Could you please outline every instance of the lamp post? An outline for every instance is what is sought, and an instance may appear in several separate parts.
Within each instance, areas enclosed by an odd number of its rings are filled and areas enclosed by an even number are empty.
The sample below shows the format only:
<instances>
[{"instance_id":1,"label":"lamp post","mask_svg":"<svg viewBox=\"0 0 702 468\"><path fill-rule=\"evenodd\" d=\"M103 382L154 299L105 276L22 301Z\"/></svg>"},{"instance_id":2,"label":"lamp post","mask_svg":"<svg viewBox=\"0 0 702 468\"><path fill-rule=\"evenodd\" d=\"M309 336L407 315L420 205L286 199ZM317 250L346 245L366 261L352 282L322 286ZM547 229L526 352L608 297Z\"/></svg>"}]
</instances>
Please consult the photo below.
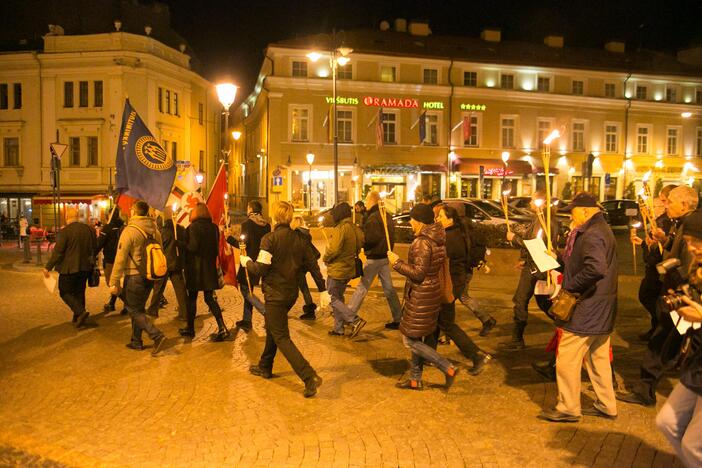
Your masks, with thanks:
<instances>
[{"instance_id":1,"label":"lamp post","mask_svg":"<svg viewBox=\"0 0 702 468\"><path fill-rule=\"evenodd\" d=\"M510 153L507 151L505 151L501 153L501 157L504 167L503 166L502 184L502 188L501 189L503 193L506 190L505 183L506 178L506 174L508 167L508 162L510 158Z\"/></svg>"},{"instance_id":2,"label":"lamp post","mask_svg":"<svg viewBox=\"0 0 702 468\"><path fill-rule=\"evenodd\" d=\"M221 83L216 85L216 90L219 101L223 105L224 123L224 129L222 133L222 148L221 146L222 157L221 162L223 162L225 169L225 174L227 186L227 194L229 191L229 157L231 152L228 147L227 142L227 138L229 114L229 110L235 99L238 87L231 83ZM227 205L226 212L228 212L229 208Z\"/></svg>"},{"instance_id":3,"label":"lamp post","mask_svg":"<svg viewBox=\"0 0 702 468\"><path fill-rule=\"evenodd\" d=\"M312 165L314 162L315 157L314 153L306 153L306 159L308 163L309 167L308 176L308 193L309 211L309 215L312 216Z\"/></svg>"},{"instance_id":4,"label":"lamp post","mask_svg":"<svg viewBox=\"0 0 702 468\"><path fill-rule=\"evenodd\" d=\"M232 137L234 141L234 157L238 164L240 164L239 154L237 150L238 150L238 142L242 136L242 132L236 130L232 132ZM235 187L235 190L241 193L242 201L245 194L244 188L243 177L243 171L241 180L237 180L237 187ZM236 198L235 200L235 206L236 204ZM241 166L238 167L241 168Z\"/></svg>"},{"instance_id":5,"label":"lamp post","mask_svg":"<svg viewBox=\"0 0 702 468\"><path fill-rule=\"evenodd\" d=\"M544 168L546 185L545 183L546 195L546 218L547 244L548 252L552 252L551 231L551 198L550 175L550 159L551 145L552 141L560 137L560 131L555 128L543 141L543 148L542 157ZM550 285L550 274L547 278Z\"/></svg>"},{"instance_id":6,"label":"lamp post","mask_svg":"<svg viewBox=\"0 0 702 468\"><path fill-rule=\"evenodd\" d=\"M348 56L353 52L353 49L345 47L334 48L329 52L330 58L329 62L332 73L332 96L333 116L330 124L333 124L333 143L334 187L334 205L338 202L339 187L338 182L338 174L339 170L338 165L338 143L337 120L337 66L344 66L349 63L350 59ZM323 55L318 52L311 52L306 55L313 62L317 62ZM335 32L332 37L332 44L335 44Z\"/></svg>"}]
</instances>

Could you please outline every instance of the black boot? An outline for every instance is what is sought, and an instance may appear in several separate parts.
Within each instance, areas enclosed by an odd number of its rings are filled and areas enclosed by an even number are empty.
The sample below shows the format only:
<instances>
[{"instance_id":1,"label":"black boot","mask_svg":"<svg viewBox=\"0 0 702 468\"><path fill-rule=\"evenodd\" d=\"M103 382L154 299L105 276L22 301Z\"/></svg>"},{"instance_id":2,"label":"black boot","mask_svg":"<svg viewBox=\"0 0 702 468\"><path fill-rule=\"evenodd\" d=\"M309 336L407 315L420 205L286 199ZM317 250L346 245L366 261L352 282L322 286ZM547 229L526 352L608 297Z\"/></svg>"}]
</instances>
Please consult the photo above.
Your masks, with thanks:
<instances>
[{"instance_id":1,"label":"black boot","mask_svg":"<svg viewBox=\"0 0 702 468\"><path fill-rule=\"evenodd\" d=\"M523 337L524 330L526 326L526 323L515 322L514 326L511 340L507 342L500 343L500 347L505 350L520 350L525 348L525 345Z\"/></svg>"},{"instance_id":2,"label":"black boot","mask_svg":"<svg viewBox=\"0 0 702 468\"><path fill-rule=\"evenodd\" d=\"M303 309L303 313L299 318L302 320L315 320L316 318L316 311L317 305L313 303L309 304L305 304L302 309Z\"/></svg>"},{"instance_id":3,"label":"black boot","mask_svg":"<svg viewBox=\"0 0 702 468\"><path fill-rule=\"evenodd\" d=\"M218 332L210 335L210 340L216 342L220 342L226 340L230 335L230 334L225 324L222 316L221 311L213 311L213 316L214 314L218 327Z\"/></svg>"},{"instance_id":4,"label":"black boot","mask_svg":"<svg viewBox=\"0 0 702 468\"><path fill-rule=\"evenodd\" d=\"M548 381L556 382L556 371L555 367L556 361L555 354L551 359L543 361L536 361L532 363L532 368L540 375Z\"/></svg>"}]
</instances>

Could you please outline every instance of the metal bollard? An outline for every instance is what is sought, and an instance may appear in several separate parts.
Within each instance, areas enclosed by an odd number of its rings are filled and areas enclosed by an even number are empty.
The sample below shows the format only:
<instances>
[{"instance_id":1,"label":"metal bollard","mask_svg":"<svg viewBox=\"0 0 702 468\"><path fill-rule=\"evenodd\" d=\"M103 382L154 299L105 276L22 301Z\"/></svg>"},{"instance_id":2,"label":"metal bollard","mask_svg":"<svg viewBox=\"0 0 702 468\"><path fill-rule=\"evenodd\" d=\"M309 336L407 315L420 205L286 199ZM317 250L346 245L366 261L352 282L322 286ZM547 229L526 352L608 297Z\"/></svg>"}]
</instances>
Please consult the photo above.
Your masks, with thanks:
<instances>
[{"instance_id":1,"label":"metal bollard","mask_svg":"<svg viewBox=\"0 0 702 468\"><path fill-rule=\"evenodd\" d=\"M42 239L38 239L37 242L37 261L36 265L39 266L43 266L41 251L41 247Z\"/></svg>"},{"instance_id":2,"label":"metal bollard","mask_svg":"<svg viewBox=\"0 0 702 468\"><path fill-rule=\"evenodd\" d=\"M24 263L30 263L31 261L31 250L30 239L29 235L24 237L22 248L23 246L24 259Z\"/></svg>"}]
</instances>

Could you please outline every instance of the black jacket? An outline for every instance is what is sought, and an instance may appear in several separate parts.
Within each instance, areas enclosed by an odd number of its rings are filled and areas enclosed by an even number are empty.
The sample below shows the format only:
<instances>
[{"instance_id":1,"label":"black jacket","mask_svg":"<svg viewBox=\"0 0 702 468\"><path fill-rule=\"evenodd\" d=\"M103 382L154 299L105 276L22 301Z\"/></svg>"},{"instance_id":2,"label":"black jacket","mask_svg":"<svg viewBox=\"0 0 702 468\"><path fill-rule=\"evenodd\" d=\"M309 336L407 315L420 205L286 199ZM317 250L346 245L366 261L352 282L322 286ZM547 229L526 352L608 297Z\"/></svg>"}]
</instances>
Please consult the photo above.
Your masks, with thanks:
<instances>
[{"instance_id":1,"label":"black jacket","mask_svg":"<svg viewBox=\"0 0 702 468\"><path fill-rule=\"evenodd\" d=\"M386 236L378 204L368 210L362 228L365 236L364 249L365 254L368 259L382 259L387 258L388 249ZM386 218L390 240L390 251L394 245L394 223L390 215L386 212Z\"/></svg>"},{"instance_id":2,"label":"black jacket","mask_svg":"<svg viewBox=\"0 0 702 468\"><path fill-rule=\"evenodd\" d=\"M97 241L95 231L89 226L81 222L76 221L69 224L59 231L54 249L50 258L45 268L50 271L55 268L61 274L68 274L92 271L95 265L95 259L94 255L97 245Z\"/></svg>"},{"instance_id":3,"label":"black jacket","mask_svg":"<svg viewBox=\"0 0 702 468\"><path fill-rule=\"evenodd\" d=\"M188 291L206 291L219 289L217 266L217 260L219 248L219 228L208 218L200 218L193 221L186 230L187 243L186 248L185 275L186 287Z\"/></svg>"},{"instance_id":4,"label":"black jacket","mask_svg":"<svg viewBox=\"0 0 702 468\"><path fill-rule=\"evenodd\" d=\"M449 269L453 287L453 292L454 296L460 296L466 286L467 280L467 275L470 269L468 266L468 244L461 225L454 224L445 229L446 237L446 254L449 259Z\"/></svg>"},{"instance_id":5,"label":"black jacket","mask_svg":"<svg viewBox=\"0 0 702 468\"><path fill-rule=\"evenodd\" d=\"M252 260L256 260L259 253L261 241L265 234L271 232L271 225L265 222L260 214L252 213L241 225L241 234L245 236L246 253ZM241 284L246 284L246 274L244 268L239 268L237 275L237 281ZM230 235L226 241L234 247L239 249L239 240ZM249 280L252 285L258 285L259 281L258 276L254 275L249 270Z\"/></svg>"},{"instance_id":6,"label":"black jacket","mask_svg":"<svg viewBox=\"0 0 702 468\"><path fill-rule=\"evenodd\" d=\"M612 332L616 316L618 276L616 248L616 240L602 213L597 213L579 229L575 229L571 234L576 236L570 255L564 257L564 271L563 288L569 292L582 294L580 301L576 306L570 322L557 324L563 328L573 333L584 335L606 335Z\"/></svg>"},{"instance_id":7,"label":"black jacket","mask_svg":"<svg viewBox=\"0 0 702 468\"><path fill-rule=\"evenodd\" d=\"M101 250L103 253L103 266L107 264L113 264L116 256L119 237L124 226L124 221L116 215L105 227L101 232L97 242L97 248L95 254L96 256Z\"/></svg>"},{"instance_id":8,"label":"black jacket","mask_svg":"<svg viewBox=\"0 0 702 468\"><path fill-rule=\"evenodd\" d=\"M642 246L643 255L647 273L649 271L657 276L659 275L655 266L663 260L663 254L657 242L649 248L645 241ZM664 214L656 218L656 225L664 231L667 236L669 234L673 225L673 221L665 214Z\"/></svg>"},{"instance_id":9,"label":"black jacket","mask_svg":"<svg viewBox=\"0 0 702 468\"><path fill-rule=\"evenodd\" d=\"M162 240L163 249L167 262L168 271L180 271L184 268L184 263L183 259L187 249L187 232L185 228L179 224L176 224L177 234L177 242L176 239L176 234L174 231L174 224L172 219L168 219L164 223L160 231Z\"/></svg>"},{"instance_id":10,"label":"black jacket","mask_svg":"<svg viewBox=\"0 0 702 468\"><path fill-rule=\"evenodd\" d=\"M319 291L325 291L325 284L314 254L307 243L303 235L297 230L292 230L288 224L278 224L272 232L265 235L262 239L258 259L250 261L246 266L249 272L263 278L263 290L265 302L280 303L291 305L297 299L299 279L307 272L311 273Z\"/></svg>"},{"instance_id":11,"label":"black jacket","mask_svg":"<svg viewBox=\"0 0 702 468\"><path fill-rule=\"evenodd\" d=\"M691 341L690 346L690 350L682 364L681 369L681 376L680 380L683 385L700 396L702 396L702 329L688 331Z\"/></svg>"}]
</instances>

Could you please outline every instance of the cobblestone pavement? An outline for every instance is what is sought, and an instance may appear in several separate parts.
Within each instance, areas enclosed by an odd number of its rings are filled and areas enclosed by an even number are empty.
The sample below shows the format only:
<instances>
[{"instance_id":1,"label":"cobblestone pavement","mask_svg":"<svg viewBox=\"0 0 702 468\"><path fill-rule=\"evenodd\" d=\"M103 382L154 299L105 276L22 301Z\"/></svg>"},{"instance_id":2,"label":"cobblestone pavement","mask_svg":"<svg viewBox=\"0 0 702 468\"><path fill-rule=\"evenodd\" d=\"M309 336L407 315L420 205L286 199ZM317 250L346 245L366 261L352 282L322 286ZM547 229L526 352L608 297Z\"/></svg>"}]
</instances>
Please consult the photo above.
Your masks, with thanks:
<instances>
[{"instance_id":1,"label":"cobblestone pavement","mask_svg":"<svg viewBox=\"0 0 702 468\"><path fill-rule=\"evenodd\" d=\"M482 348L496 355L494 361L481 376L473 377L463 371L448 395L441 392L442 375L430 367L424 374L429 388L423 392L402 391L393 385L407 367L408 354L397 331L384 331L390 314L379 292L372 292L361 311L369 323L356 340L329 337L331 318L327 315L313 323L300 321L301 303L292 310L290 324L293 338L325 381L316 398L303 399L302 385L282 357L277 358L274 371L279 377L266 381L247 374L248 365L256 363L264 343L263 319L256 315L252 333L238 332L229 342L211 343L205 338L216 326L200 299L196 339L188 343L177 337L173 291L167 288L168 305L156 323L170 337L166 350L158 357L124 348L131 331L127 317L99 313L108 294L105 286L88 290L87 305L93 314L91 328L78 332L71 326L68 308L43 288L38 271L19 271L11 265L18 257L16 250L0 249L0 466L406 466L679 466L654 424L655 410L621 404L616 421L587 417L579 424L550 424L535 418L541 408L555 404L556 384L544 382L530 367L531 361L541 358L553 326L534 308L527 331L527 350L515 353L499 352L497 343L508 338L511 324L510 300L517 276L476 275L472 290L485 309L496 316L500 324L487 339L477 336L479 322L459 305L460 322ZM644 313L635 301L637 279L622 276L618 328L613 342L618 372L626 378L635 378L643 346L634 336L646 328ZM218 293L228 324L240 318L241 296L230 287ZM467 363L454 346L440 346L440 352L460 364ZM583 385L583 404L591 404L594 394ZM664 382L660 391L667 395L673 382Z\"/></svg>"}]
</instances>

